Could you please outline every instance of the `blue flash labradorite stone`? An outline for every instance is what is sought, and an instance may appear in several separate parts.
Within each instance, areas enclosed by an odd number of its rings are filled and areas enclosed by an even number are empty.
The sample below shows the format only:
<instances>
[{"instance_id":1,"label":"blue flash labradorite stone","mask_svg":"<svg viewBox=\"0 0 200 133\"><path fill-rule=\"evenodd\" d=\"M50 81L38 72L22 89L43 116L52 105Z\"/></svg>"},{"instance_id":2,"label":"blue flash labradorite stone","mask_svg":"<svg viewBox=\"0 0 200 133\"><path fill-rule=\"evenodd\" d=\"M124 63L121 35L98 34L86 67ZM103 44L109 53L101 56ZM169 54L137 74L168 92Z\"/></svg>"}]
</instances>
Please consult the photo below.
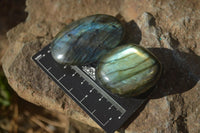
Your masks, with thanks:
<instances>
[{"instance_id":1,"label":"blue flash labradorite stone","mask_svg":"<svg viewBox=\"0 0 200 133\"><path fill-rule=\"evenodd\" d=\"M161 65L157 58L149 51L146 49L140 46L132 44L129 44L115 48L101 58L98 66L96 72L96 76L101 85L112 92L113 93L122 96L136 96L142 93L143 93L155 85L156 81L159 79L161 71Z\"/></svg>"},{"instance_id":2,"label":"blue flash labradorite stone","mask_svg":"<svg viewBox=\"0 0 200 133\"><path fill-rule=\"evenodd\" d=\"M111 16L107 15L103 15L99 14L100 15L95 15L84 18L74 22L68 25L56 36L51 45L51 50L52 56L58 63L65 64L82 65L93 62L97 61L99 58L110 50L114 48L119 44L122 39L124 33L122 25L117 19Z\"/></svg>"}]
</instances>

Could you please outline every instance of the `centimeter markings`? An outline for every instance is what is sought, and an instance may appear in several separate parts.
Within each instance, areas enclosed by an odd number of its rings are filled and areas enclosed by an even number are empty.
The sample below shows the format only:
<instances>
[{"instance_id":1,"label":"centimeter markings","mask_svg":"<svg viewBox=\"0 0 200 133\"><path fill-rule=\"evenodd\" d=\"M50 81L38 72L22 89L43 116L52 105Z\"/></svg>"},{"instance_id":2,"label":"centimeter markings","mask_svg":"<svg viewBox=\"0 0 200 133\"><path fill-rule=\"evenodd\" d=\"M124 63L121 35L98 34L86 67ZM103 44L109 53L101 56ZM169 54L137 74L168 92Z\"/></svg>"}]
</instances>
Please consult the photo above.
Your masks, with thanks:
<instances>
[{"instance_id":1,"label":"centimeter markings","mask_svg":"<svg viewBox=\"0 0 200 133\"><path fill-rule=\"evenodd\" d=\"M89 109L88 111L88 108L77 99L70 91L71 90L69 90L58 80L56 78L49 70L48 72L49 67L48 69L37 59L36 61L51 75L67 92L68 90L68 92L75 100L76 98L76 102L77 101L89 112L90 112L91 115L97 119L95 120L97 120L104 126L109 122L104 123L99 120L92 112L91 113ZM71 89L72 91L72 88Z\"/></svg>"},{"instance_id":2,"label":"centimeter markings","mask_svg":"<svg viewBox=\"0 0 200 133\"><path fill-rule=\"evenodd\" d=\"M113 105L119 112L120 110L121 115L117 118L120 119L121 119L121 117L125 114L126 110L120 105L110 96L101 88L81 70L81 69L76 66L71 66L72 69L76 71L75 72L74 74L78 73L81 76L93 87L92 90L94 89L98 91L96 92L98 92L103 96L98 100L102 101L100 100L104 97L112 104L109 108L110 110ZM104 123L96 117L94 113L95 113L96 110L93 110L92 112L83 104L82 103L83 100L88 97L88 95L84 95L86 96L84 97L80 100L77 99L71 92L73 88L72 88L69 90L59 81L67 75L65 74L58 79L49 71L53 68L52 67L46 68L40 61L41 58L45 57L45 54L41 54L39 55L34 59L40 64L41 68L42 67L59 83L69 94L87 110L96 120L104 126L109 123L112 119L113 118L110 118ZM49 53L49 50L46 52Z\"/></svg>"},{"instance_id":3,"label":"centimeter markings","mask_svg":"<svg viewBox=\"0 0 200 133\"><path fill-rule=\"evenodd\" d=\"M102 89L92 80L82 71L76 66L71 66L73 70L74 69L77 73L81 74L79 75L81 76L95 88L93 89L96 89L102 96L101 100L104 96L112 105L113 105L115 106L117 110L118 110L123 114L127 111L120 105L110 96Z\"/></svg>"},{"instance_id":4,"label":"centimeter markings","mask_svg":"<svg viewBox=\"0 0 200 133\"><path fill-rule=\"evenodd\" d=\"M148 98L142 99L144 98L138 99L133 98L127 99L120 99L116 97L112 97L105 89L100 87L96 82L96 78L94 74L95 68L86 66L80 66L82 67L74 66L64 66L57 64L49 53L51 53L50 48L50 44L32 57L32 58L42 69L44 71L67 93L73 100L93 118L93 120L97 122L105 131L109 132L113 132L121 127L128 119L128 118L132 116L147 99ZM86 81L89 84L85 84ZM68 83L73 82L70 84Z\"/></svg>"}]
</instances>

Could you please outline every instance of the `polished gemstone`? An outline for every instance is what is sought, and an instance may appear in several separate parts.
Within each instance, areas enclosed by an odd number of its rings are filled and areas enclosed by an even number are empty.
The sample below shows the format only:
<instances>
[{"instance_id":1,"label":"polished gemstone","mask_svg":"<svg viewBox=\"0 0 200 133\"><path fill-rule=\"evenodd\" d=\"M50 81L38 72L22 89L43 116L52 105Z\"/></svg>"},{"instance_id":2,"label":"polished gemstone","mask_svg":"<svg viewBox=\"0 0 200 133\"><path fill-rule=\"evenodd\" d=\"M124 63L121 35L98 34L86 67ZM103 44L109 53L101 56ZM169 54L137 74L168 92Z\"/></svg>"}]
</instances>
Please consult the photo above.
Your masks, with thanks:
<instances>
[{"instance_id":1,"label":"polished gemstone","mask_svg":"<svg viewBox=\"0 0 200 133\"><path fill-rule=\"evenodd\" d=\"M122 96L136 96L140 94L145 92L153 86L154 86L157 80L159 79L161 71L161 65L157 58L149 51L146 49L140 46L132 44L128 44L116 48L112 50L105 55L100 59L99 64L96 71L96 77L97 79L103 87L109 90L113 93Z\"/></svg>"},{"instance_id":2,"label":"polished gemstone","mask_svg":"<svg viewBox=\"0 0 200 133\"><path fill-rule=\"evenodd\" d=\"M65 64L82 65L93 62L97 61L99 58L110 50L114 48L119 44L123 37L124 32L123 29L122 25L117 19L113 17L108 15L98 14L99 15L95 15L84 18L74 22L68 25L56 36L51 45L51 50L52 56L58 63Z\"/></svg>"}]
</instances>

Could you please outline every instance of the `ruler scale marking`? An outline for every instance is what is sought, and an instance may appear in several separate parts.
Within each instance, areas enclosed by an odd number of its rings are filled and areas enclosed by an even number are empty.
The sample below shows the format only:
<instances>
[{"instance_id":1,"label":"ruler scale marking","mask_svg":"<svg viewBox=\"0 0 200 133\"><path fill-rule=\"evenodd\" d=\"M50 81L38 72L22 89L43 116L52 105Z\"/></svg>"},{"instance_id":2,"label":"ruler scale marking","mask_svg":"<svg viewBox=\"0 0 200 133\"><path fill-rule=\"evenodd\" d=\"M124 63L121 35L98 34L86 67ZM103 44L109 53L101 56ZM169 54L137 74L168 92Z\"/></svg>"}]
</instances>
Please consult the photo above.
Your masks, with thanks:
<instances>
[{"instance_id":1,"label":"ruler scale marking","mask_svg":"<svg viewBox=\"0 0 200 133\"><path fill-rule=\"evenodd\" d=\"M82 75L80 76L83 76L88 82L92 82L91 83L94 88L95 89L107 99L119 110L120 110L123 115L126 111L123 107L122 107L111 97L103 90L93 81L83 72L76 66L72 66L72 68L80 74Z\"/></svg>"},{"instance_id":2,"label":"ruler scale marking","mask_svg":"<svg viewBox=\"0 0 200 133\"><path fill-rule=\"evenodd\" d=\"M81 106L84 106L87 111L91 113L104 127L107 123L104 123L102 122L93 114L94 112L93 113L88 110L87 107L86 108L84 104L82 104L80 100L76 98L71 92L72 91L70 91L66 88L65 87L65 86L62 85L64 84L60 83L60 81L56 79L56 77L51 73L50 73L46 67L38 60L37 60L40 65L49 72L49 74L56 80L58 81L56 82L59 82L62 87L63 86L64 89L65 88L65 90L69 92L71 95L71 96L75 97L74 98L75 99L81 104L83 105Z\"/></svg>"},{"instance_id":3,"label":"ruler scale marking","mask_svg":"<svg viewBox=\"0 0 200 133\"><path fill-rule=\"evenodd\" d=\"M55 62L51 56L50 51L50 44L40 51L33 56L32 58L42 69L45 72L68 94L71 98L91 116L93 120L94 120L107 132L113 132L121 127L128 119L147 99L142 99L140 100L132 98L128 99L122 99L107 93L107 92L96 83L96 78L90 75L91 73L88 71L92 70L92 71L96 68L90 67L92 68L87 70L88 67L82 66L83 67L62 65Z\"/></svg>"}]
</instances>

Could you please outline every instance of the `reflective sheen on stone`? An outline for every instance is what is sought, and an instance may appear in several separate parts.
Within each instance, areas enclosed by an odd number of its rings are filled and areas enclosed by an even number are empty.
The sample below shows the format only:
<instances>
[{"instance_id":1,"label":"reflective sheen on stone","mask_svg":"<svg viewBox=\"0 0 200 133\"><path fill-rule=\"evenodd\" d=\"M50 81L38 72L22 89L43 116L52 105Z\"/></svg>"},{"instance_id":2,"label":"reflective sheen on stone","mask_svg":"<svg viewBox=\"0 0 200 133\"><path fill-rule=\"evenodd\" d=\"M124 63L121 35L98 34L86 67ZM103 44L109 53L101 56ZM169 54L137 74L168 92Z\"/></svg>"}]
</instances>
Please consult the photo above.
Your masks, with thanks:
<instances>
[{"instance_id":1,"label":"reflective sheen on stone","mask_svg":"<svg viewBox=\"0 0 200 133\"><path fill-rule=\"evenodd\" d=\"M103 15L99 14L100 15L95 15L84 18L74 22L68 25L56 36L51 45L51 50L52 56L58 63L65 64L82 65L96 61L109 50L114 48L119 44L122 39L124 33L122 25L117 19L111 16L107 15Z\"/></svg>"},{"instance_id":2,"label":"reflective sheen on stone","mask_svg":"<svg viewBox=\"0 0 200 133\"><path fill-rule=\"evenodd\" d=\"M101 58L100 62L96 71L96 77L102 86L111 91L111 92L120 96L136 96L142 93L143 93L155 85L160 76L161 70L161 65L159 61L157 59L151 52L144 48L140 46L132 44L129 44L115 48Z\"/></svg>"}]
</instances>

